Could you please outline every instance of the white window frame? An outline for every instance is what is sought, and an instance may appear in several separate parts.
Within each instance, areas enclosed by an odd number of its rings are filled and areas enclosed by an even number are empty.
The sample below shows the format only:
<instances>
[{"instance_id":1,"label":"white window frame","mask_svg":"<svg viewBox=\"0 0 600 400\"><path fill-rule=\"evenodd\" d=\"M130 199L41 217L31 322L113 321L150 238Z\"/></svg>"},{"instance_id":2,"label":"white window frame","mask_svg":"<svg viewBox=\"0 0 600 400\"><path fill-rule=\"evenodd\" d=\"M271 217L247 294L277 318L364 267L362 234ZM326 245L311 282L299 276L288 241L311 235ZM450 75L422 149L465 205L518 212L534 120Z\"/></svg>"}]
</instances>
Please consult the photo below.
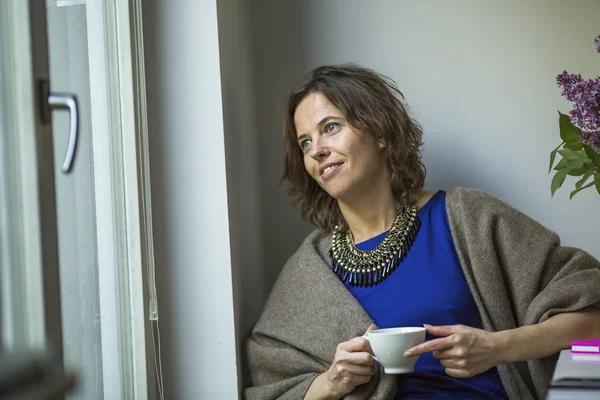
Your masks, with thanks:
<instances>
[{"instance_id":1,"label":"white window frame","mask_svg":"<svg viewBox=\"0 0 600 400\"><path fill-rule=\"evenodd\" d=\"M118 254L115 233L118 228L114 223L115 207L115 197L113 191L113 163L110 152L110 137L106 133L111 131L108 107L109 103L105 51L91 51L89 60L94 170L95 202L96 207L99 295L101 313L104 398L127 398L123 384L133 384L134 399L155 398L155 380L153 370L154 350L151 339L150 300L156 310L156 297L153 286L147 285L149 275L154 276L153 237L152 233L148 143L141 0L113 0L117 34L118 84L120 95L120 115L126 226L128 291L128 300L131 336L132 382L124 382L121 354L114 349L121 349L119 326L119 314L122 310L119 304L117 265ZM86 0L88 48L108 45L105 36L105 0Z\"/></svg>"},{"instance_id":2,"label":"white window frame","mask_svg":"<svg viewBox=\"0 0 600 400\"><path fill-rule=\"evenodd\" d=\"M154 278L154 256L149 154L143 36L142 0L116 0L117 31L118 35L121 104L124 162L124 179L126 194L126 209L128 232L127 240L128 245L130 284L130 300L132 324L133 376L136 399L156 398L156 384L154 368L158 368L152 360L156 360L152 329L152 321L158 322L158 308Z\"/></svg>"}]
</instances>

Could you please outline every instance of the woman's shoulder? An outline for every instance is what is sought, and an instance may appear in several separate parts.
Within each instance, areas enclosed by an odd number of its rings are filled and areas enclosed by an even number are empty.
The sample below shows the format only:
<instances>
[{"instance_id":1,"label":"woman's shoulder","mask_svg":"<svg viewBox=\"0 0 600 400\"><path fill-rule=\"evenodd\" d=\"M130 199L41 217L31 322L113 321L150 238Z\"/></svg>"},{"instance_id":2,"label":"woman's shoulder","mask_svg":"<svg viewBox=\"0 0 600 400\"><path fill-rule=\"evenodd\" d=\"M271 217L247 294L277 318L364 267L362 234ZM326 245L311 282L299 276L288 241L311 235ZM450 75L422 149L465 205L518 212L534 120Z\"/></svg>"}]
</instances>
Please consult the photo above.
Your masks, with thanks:
<instances>
[{"instance_id":1,"label":"woman's shoulder","mask_svg":"<svg viewBox=\"0 0 600 400\"><path fill-rule=\"evenodd\" d=\"M427 204L428 204L433 197L440 191L430 191L421 189L417 191L416 198L416 203L415 205L417 209L418 210L422 208Z\"/></svg>"},{"instance_id":2,"label":"woman's shoulder","mask_svg":"<svg viewBox=\"0 0 600 400\"><path fill-rule=\"evenodd\" d=\"M510 207L497 197L483 190L473 188L459 187L454 187L447 189L441 189L433 191L419 190L416 201L417 209L426 208L433 203L437 203L444 201L448 210L456 210L465 209L472 210L476 209L481 211L487 208L492 209Z\"/></svg>"},{"instance_id":3,"label":"woman's shoulder","mask_svg":"<svg viewBox=\"0 0 600 400\"><path fill-rule=\"evenodd\" d=\"M446 190L446 206L450 214L457 214L466 213L471 215L478 214L480 217L482 213L492 215L511 215L519 218L524 217L529 218L522 212L501 199L497 196L484 190L474 188L458 187L454 187Z\"/></svg>"},{"instance_id":4,"label":"woman's shoulder","mask_svg":"<svg viewBox=\"0 0 600 400\"><path fill-rule=\"evenodd\" d=\"M447 201L452 202L484 203L491 203L502 202L498 197L486 191L479 189L475 188L459 187L453 187L446 190L447 196Z\"/></svg>"},{"instance_id":5,"label":"woman's shoulder","mask_svg":"<svg viewBox=\"0 0 600 400\"><path fill-rule=\"evenodd\" d=\"M510 237L521 236L526 232L547 237L549 241L559 242L557 235L546 227L520 210L503 201L496 196L484 190L460 187L455 187L447 190L446 201L446 206L449 222L454 231L466 233L470 235L479 232L473 236L483 236L493 230L498 234L502 234Z\"/></svg>"},{"instance_id":6,"label":"woman's shoulder","mask_svg":"<svg viewBox=\"0 0 600 400\"><path fill-rule=\"evenodd\" d=\"M440 189L431 191L429 190L419 190L417 194L417 199L416 204L417 208L421 208L431 200L435 196L443 192L450 201L469 202L500 202L501 200L494 195L486 191L480 189L463 187L452 187L447 189Z\"/></svg>"}]
</instances>

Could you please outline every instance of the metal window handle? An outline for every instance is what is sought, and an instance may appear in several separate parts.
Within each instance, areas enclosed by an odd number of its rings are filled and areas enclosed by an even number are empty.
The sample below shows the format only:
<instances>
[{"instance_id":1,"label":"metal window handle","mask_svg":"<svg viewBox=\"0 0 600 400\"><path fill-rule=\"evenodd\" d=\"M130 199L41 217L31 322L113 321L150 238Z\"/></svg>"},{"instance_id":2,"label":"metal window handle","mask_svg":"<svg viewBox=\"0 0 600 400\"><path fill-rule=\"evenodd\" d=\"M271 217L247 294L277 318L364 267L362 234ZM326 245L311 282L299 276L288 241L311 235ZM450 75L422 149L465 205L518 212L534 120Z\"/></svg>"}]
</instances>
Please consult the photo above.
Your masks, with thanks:
<instances>
[{"instance_id":1,"label":"metal window handle","mask_svg":"<svg viewBox=\"0 0 600 400\"><path fill-rule=\"evenodd\" d=\"M48 104L50 111L57 109L67 109L70 114L70 123L68 145L64 161L62 167L62 171L65 173L69 173L72 168L76 153L79 129L78 108L76 96L71 94L49 93L48 98Z\"/></svg>"}]
</instances>

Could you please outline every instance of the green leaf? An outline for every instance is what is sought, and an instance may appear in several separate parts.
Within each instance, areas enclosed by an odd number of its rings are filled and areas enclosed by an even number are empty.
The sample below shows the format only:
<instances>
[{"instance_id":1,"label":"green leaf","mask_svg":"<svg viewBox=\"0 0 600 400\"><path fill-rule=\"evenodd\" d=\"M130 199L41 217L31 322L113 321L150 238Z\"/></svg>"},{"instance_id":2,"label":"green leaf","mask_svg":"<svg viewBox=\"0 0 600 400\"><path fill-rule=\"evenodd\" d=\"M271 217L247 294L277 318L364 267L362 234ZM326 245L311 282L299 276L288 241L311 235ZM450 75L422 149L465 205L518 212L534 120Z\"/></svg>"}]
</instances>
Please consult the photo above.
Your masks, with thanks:
<instances>
[{"instance_id":1,"label":"green leaf","mask_svg":"<svg viewBox=\"0 0 600 400\"><path fill-rule=\"evenodd\" d=\"M570 176L575 176L575 177L584 175L585 171L586 173L587 168L586 166L582 166L584 167L574 170L568 170L567 174Z\"/></svg>"},{"instance_id":2,"label":"green leaf","mask_svg":"<svg viewBox=\"0 0 600 400\"><path fill-rule=\"evenodd\" d=\"M563 158L564 159L561 159L555 167L554 170L559 170L567 168L568 161L567 160Z\"/></svg>"},{"instance_id":3,"label":"green leaf","mask_svg":"<svg viewBox=\"0 0 600 400\"><path fill-rule=\"evenodd\" d=\"M567 148L562 149L557 152L564 157L567 161L577 160L582 158L583 157L581 153L572 150Z\"/></svg>"},{"instance_id":4,"label":"green leaf","mask_svg":"<svg viewBox=\"0 0 600 400\"><path fill-rule=\"evenodd\" d=\"M592 182L587 185L572 191L570 194L570 199L571 199L579 192L594 185L594 182Z\"/></svg>"},{"instance_id":5,"label":"green leaf","mask_svg":"<svg viewBox=\"0 0 600 400\"><path fill-rule=\"evenodd\" d=\"M565 144L565 147L572 150L577 151L579 151L583 149L583 143L579 141L574 143L569 143Z\"/></svg>"},{"instance_id":6,"label":"green leaf","mask_svg":"<svg viewBox=\"0 0 600 400\"><path fill-rule=\"evenodd\" d=\"M561 187L565 179L567 174L567 170L566 169L562 169L557 172L554 176L551 183L551 192L552 196L553 196L557 189Z\"/></svg>"},{"instance_id":7,"label":"green leaf","mask_svg":"<svg viewBox=\"0 0 600 400\"><path fill-rule=\"evenodd\" d=\"M567 143L574 143L580 140L581 130L572 123L569 116L559 112L559 121L560 135L563 140Z\"/></svg>"},{"instance_id":8,"label":"green leaf","mask_svg":"<svg viewBox=\"0 0 600 400\"><path fill-rule=\"evenodd\" d=\"M581 180L578 181L575 185L576 189L581 189L582 185L584 185L587 180L593 175L595 169L594 164L590 164L583 176Z\"/></svg>"},{"instance_id":9,"label":"green leaf","mask_svg":"<svg viewBox=\"0 0 600 400\"><path fill-rule=\"evenodd\" d=\"M579 153L569 153L569 158L564 158L560 160L557 164L554 169L558 171L563 169L567 169L567 174L571 176L581 176L586 172L589 165L592 164L591 160L586 157L583 152Z\"/></svg>"},{"instance_id":10,"label":"green leaf","mask_svg":"<svg viewBox=\"0 0 600 400\"><path fill-rule=\"evenodd\" d=\"M582 158L574 160L572 160L567 162L567 168L571 171L577 170L582 168L584 165L586 160Z\"/></svg>"},{"instance_id":11,"label":"green leaf","mask_svg":"<svg viewBox=\"0 0 600 400\"><path fill-rule=\"evenodd\" d=\"M572 191L570 195L570 199L572 199L574 195L581 191L594 185L600 195L600 173L596 172L594 175L594 181L593 181L586 185L578 188L576 190ZM579 182L575 185L579 184Z\"/></svg>"},{"instance_id":12,"label":"green leaf","mask_svg":"<svg viewBox=\"0 0 600 400\"><path fill-rule=\"evenodd\" d=\"M551 152L550 156L550 160L549 173L551 172L555 159L557 152L559 149L565 142L562 142L558 147Z\"/></svg>"},{"instance_id":13,"label":"green leaf","mask_svg":"<svg viewBox=\"0 0 600 400\"><path fill-rule=\"evenodd\" d=\"M583 147L584 151L588 158L589 158L594 161L594 163L599 170L600 170L600 154L597 153L588 146L584 144Z\"/></svg>"}]
</instances>

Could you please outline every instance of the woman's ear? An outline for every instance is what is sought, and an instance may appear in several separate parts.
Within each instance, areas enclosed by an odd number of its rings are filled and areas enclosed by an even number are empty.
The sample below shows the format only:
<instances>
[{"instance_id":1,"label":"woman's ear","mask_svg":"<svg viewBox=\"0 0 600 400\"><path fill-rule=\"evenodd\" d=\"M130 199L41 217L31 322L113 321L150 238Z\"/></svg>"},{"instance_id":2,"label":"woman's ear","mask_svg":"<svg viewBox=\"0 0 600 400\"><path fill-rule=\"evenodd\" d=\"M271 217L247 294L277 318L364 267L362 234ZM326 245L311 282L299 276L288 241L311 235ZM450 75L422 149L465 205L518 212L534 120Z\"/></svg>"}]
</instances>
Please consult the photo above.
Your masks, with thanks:
<instances>
[{"instance_id":1,"label":"woman's ear","mask_svg":"<svg viewBox=\"0 0 600 400\"><path fill-rule=\"evenodd\" d=\"M379 142L379 147L381 150L385 148L386 146L387 148L387 143L382 139L380 139Z\"/></svg>"}]
</instances>

